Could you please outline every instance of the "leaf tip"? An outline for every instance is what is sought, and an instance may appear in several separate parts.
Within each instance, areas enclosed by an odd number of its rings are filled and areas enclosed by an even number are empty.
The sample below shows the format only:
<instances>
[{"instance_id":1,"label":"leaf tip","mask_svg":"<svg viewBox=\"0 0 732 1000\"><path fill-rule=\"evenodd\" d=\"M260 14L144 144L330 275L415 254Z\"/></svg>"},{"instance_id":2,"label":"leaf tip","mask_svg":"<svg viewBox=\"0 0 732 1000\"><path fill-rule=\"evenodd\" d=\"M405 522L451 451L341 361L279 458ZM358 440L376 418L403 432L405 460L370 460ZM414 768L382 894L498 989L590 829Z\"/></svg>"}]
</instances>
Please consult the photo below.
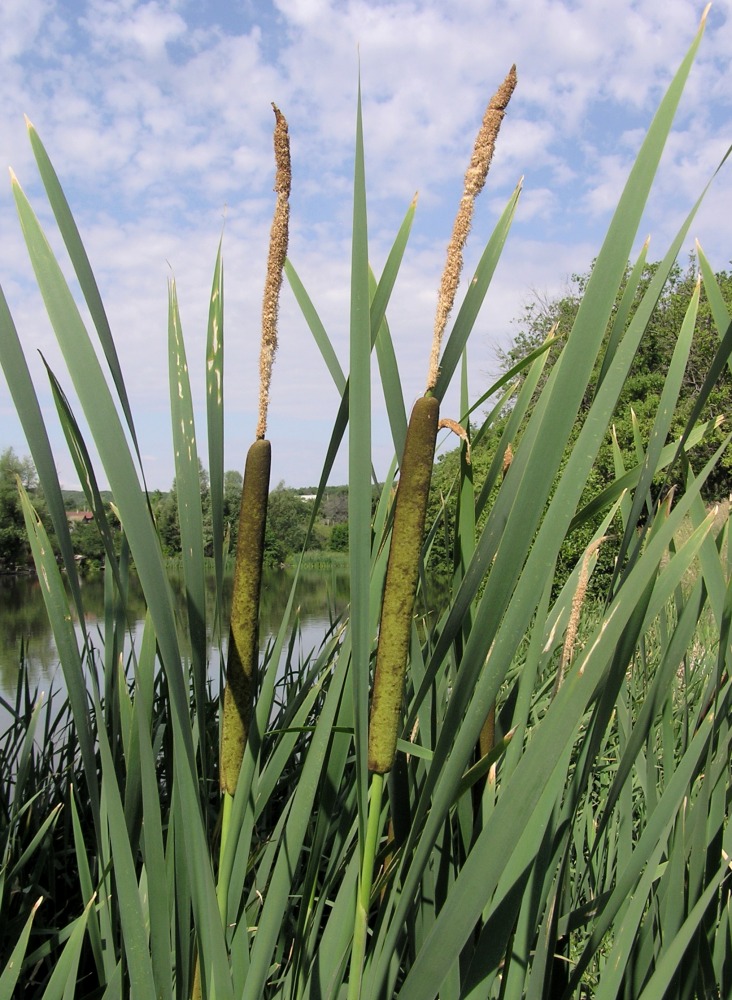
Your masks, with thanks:
<instances>
[{"instance_id":1,"label":"leaf tip","mask_svg":"<svg viewBox=\"0 0 732 1000\"><path fill-rule=\"evenodd\" d=\"M709 2L706 6L703 12L700 23L700 29L704 27L710 9L713 3Z\"/></svg>"}]
</instances>

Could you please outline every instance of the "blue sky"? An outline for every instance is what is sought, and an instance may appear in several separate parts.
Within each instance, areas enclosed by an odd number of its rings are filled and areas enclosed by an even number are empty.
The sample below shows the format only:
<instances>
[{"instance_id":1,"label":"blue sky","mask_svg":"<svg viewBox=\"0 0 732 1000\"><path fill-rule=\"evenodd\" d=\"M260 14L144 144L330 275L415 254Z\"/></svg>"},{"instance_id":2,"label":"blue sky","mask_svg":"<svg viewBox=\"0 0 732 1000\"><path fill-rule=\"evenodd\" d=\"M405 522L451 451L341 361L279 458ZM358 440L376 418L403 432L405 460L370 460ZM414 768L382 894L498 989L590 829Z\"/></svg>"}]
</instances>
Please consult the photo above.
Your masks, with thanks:
<instances>
[{"instance_id":1,"label":"blue sky","mask_svg":"<svg viewBox=\"0 0 732 1000\"><path fill-rule=\"evenodd\" d=\"M466 277L519 178L525 179L517 217L470 347L471 393L481 395L496 369L495 346L506 345L515 327L511 322L534 295L551 296L566 289L569 274L586 269L597 252L611 213L656 106L695 33L704 5L690 0L451 0L276 0L66 0L1 0L0 159L12 167L43 219L47 219L22 115L37 127L64 185L101 288L127 380L150 485L167 490L174 476L167 385L167 280L175 275L195 396L201 403L205 333L212 269L223 226L226 279L226 468L241 468L256 426L256 376L264 266L273 203L272 100L289 121L293 161L290 256L325 323L345 370L348 365L350 203L359 59L362 82L371 259L378 270L413 194L420 192L415 225L389 315L408 405L423 391L440 271L474 136L489 98L515 61L519 78L466 254ZM639 236L651 236L650 258L657 260L732 141L732 28L730 0L717 0L709 15L705 35ZM339 398L285 284L268 431L273 444L272 484L312 485L319 475ZM69 382L33 282L7 182L0 192L0 279L29 359L55 448L62 486L76 486L38 357L41 349L66 387ZM732 179L727 168L716 182L692 230L717 270L729 267ZM0 375L0 446L28 453L6 386ZM392 456L383 400L374 393L374 464L383 476ZM346 480L345 448L333 479ZM458 410L449 397L443 411ZM197 430L205 440L202 411Z\"/></svg>"}]
</instances>

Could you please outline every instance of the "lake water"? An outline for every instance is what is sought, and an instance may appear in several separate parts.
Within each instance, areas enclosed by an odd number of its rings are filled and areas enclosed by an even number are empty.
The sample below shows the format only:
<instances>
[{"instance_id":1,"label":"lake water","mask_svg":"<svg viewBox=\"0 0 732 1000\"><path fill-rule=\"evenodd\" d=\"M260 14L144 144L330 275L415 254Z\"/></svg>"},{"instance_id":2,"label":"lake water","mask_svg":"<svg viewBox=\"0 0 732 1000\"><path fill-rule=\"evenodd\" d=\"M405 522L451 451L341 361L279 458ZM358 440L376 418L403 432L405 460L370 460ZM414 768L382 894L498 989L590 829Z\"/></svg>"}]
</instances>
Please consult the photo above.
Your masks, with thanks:
<instances>
[{"instance_id":1,"label":"lake water","mask_svg":"<svg viewBox=\"0 0 732 1000\"><path fill-rule=\"evenodd\" d=\"M38 580L34 577L0 577L0 694L12 703L16 691L21 647L23 643L25 669L31 689L48 690L62 686L63 679ZM347 606L349 581L347 567L302 571L295 599L300 629L296 653L304 655L320 645L330 625L331 618L341 614ZM294 575L286 570L269 570L264 572L261 601L260 644L262 650L278 631L285 610ZM103 649L104 580L100 576L83 581L82 588L87 630L97 640L97 646ZM139 643L144 622L145 606L139 584L132 578L128 603L130 640ZM212 577L209 582L207 600L210 676L218 677L218 651L212 644L211 629L214 601L214 581ZM182 581L174 566L171 570L171 582L179 603L177 611L184 620L186 614ZM232 582L231 575L225 580L225 608L227 621Z\"/></svg>"}]
</instances>

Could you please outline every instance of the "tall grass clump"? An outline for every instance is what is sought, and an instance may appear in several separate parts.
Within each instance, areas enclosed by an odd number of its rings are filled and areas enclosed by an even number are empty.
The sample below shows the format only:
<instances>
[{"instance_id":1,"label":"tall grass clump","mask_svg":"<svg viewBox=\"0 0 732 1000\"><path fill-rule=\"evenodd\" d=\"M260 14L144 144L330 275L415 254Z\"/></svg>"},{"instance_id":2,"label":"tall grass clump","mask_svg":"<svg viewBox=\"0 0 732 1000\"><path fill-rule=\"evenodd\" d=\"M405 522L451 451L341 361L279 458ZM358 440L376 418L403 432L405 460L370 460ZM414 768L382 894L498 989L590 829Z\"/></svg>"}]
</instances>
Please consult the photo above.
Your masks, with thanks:
<instances>
[{"instance_id":1,"label":"tall grass clump","mask_svg":"<svg viewBox=\"0 0 732 1000\"><path fill-rule=\"evenodd\" d=\"M91 320L89 330L19 180L11 180L21 228L68 373L48 373L60 420L90 503L101 506L97 481L103 473L114 493L122 539L107 533L104 631L90 634L43 417L9 308L0 295L0 356L59 537L60 566L29 500L22 496L27 528L63 671L66 696L47 717L21 684L1 750L0 1000L5 997L322 998L381 1000L720 997L732 995L730 622L732 603L729 520L706 508L701 491L729 446L730 436L702 463L695 448L719 428L699 419L716 381L732 357L732 318L704 251L698 248L700 277L681 320L649 438L638 435L633 463L617 454L616 478L586 500L598 452L611 435L621 390L706 189L691 207L633 311L620 299L640 221L704 28L704 20L648 128L561 351L549 341L475 397L466 348L520 203L520 182L496 220L459 301L461 248L514 82L513 71L488 107L450 246L426 391L408 420L388 313L417 205L410 204L380 273L370 263L360 95L356 111L349 368L344 372L316 307L281 241L270 264L262 327L272 332L283 269L340 397L311 515L311 529L340 445L348 433L350 606L312 653L297 660L288 637L298 573L275 642L262 655L256 639L259 574L257 555L269 474L258 472L252 540L239 533L245 602L232 612L228 686L236 710L231 755L219 753L219 729L226 738L231 709L211 692L205 622L228 624L221 583L225 549L219 472L211 477L217 583L214 612L206 608L196 432L175 287L169 293L169 374L188 616L179 621L145 488L131 407L92 269L54 169L32 125L28 129L38 169ZM206 355L208 465L223 470L223 265L220 251L214 268ZM719 344L680 436L669 437L703 290L709 302ZM424 512L443 400L457 380L460 465L433 521ZM379 365L395 458L372 511L371 354ZM444 606L427 603L430 554L448 511L457 526ZM142 641L129 643L128 592L134 567L148 606ZM561 547L577 532L591 535L569 577L554 578ZM589 585L599 552L614 554L614 572L600 601L589 600ZM277 213L287 210L283 145L277 157ZM493 440L485 474L467 459ZM41 730L58 740L54 757L37 751ZM672 471L685 485L672 496L662 484ZM92 464L84 434L93 437L101 468ZM253 448L269 452L262 423ZM284 123L278 114L274 141L284 143Z\"/></svg>"}]
</instances>

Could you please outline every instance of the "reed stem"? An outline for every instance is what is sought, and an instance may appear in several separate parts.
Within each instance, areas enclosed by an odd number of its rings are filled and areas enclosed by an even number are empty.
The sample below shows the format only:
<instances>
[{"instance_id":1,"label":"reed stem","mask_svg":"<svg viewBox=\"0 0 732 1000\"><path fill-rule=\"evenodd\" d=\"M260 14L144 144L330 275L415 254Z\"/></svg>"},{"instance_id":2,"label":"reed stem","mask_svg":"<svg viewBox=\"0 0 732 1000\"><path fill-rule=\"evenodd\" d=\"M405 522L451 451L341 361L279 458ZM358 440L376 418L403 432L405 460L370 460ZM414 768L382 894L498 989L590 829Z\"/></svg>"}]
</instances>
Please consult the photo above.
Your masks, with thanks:
<instances>
[{"instance_id":1,"label":"reed stem","mask_svg":"<svg viewBox=\"0 0 732 1000\"><path fill-rule=\"evenodd\" d=\"M384 774L374 773L371 778L367 826L358 891L352 948L350 972L347 1000L358 1000L361 995L362 976L368 933L368 919L375 861L379 842L381 809L384 783Z\"/></svg>"}]
</instances>

